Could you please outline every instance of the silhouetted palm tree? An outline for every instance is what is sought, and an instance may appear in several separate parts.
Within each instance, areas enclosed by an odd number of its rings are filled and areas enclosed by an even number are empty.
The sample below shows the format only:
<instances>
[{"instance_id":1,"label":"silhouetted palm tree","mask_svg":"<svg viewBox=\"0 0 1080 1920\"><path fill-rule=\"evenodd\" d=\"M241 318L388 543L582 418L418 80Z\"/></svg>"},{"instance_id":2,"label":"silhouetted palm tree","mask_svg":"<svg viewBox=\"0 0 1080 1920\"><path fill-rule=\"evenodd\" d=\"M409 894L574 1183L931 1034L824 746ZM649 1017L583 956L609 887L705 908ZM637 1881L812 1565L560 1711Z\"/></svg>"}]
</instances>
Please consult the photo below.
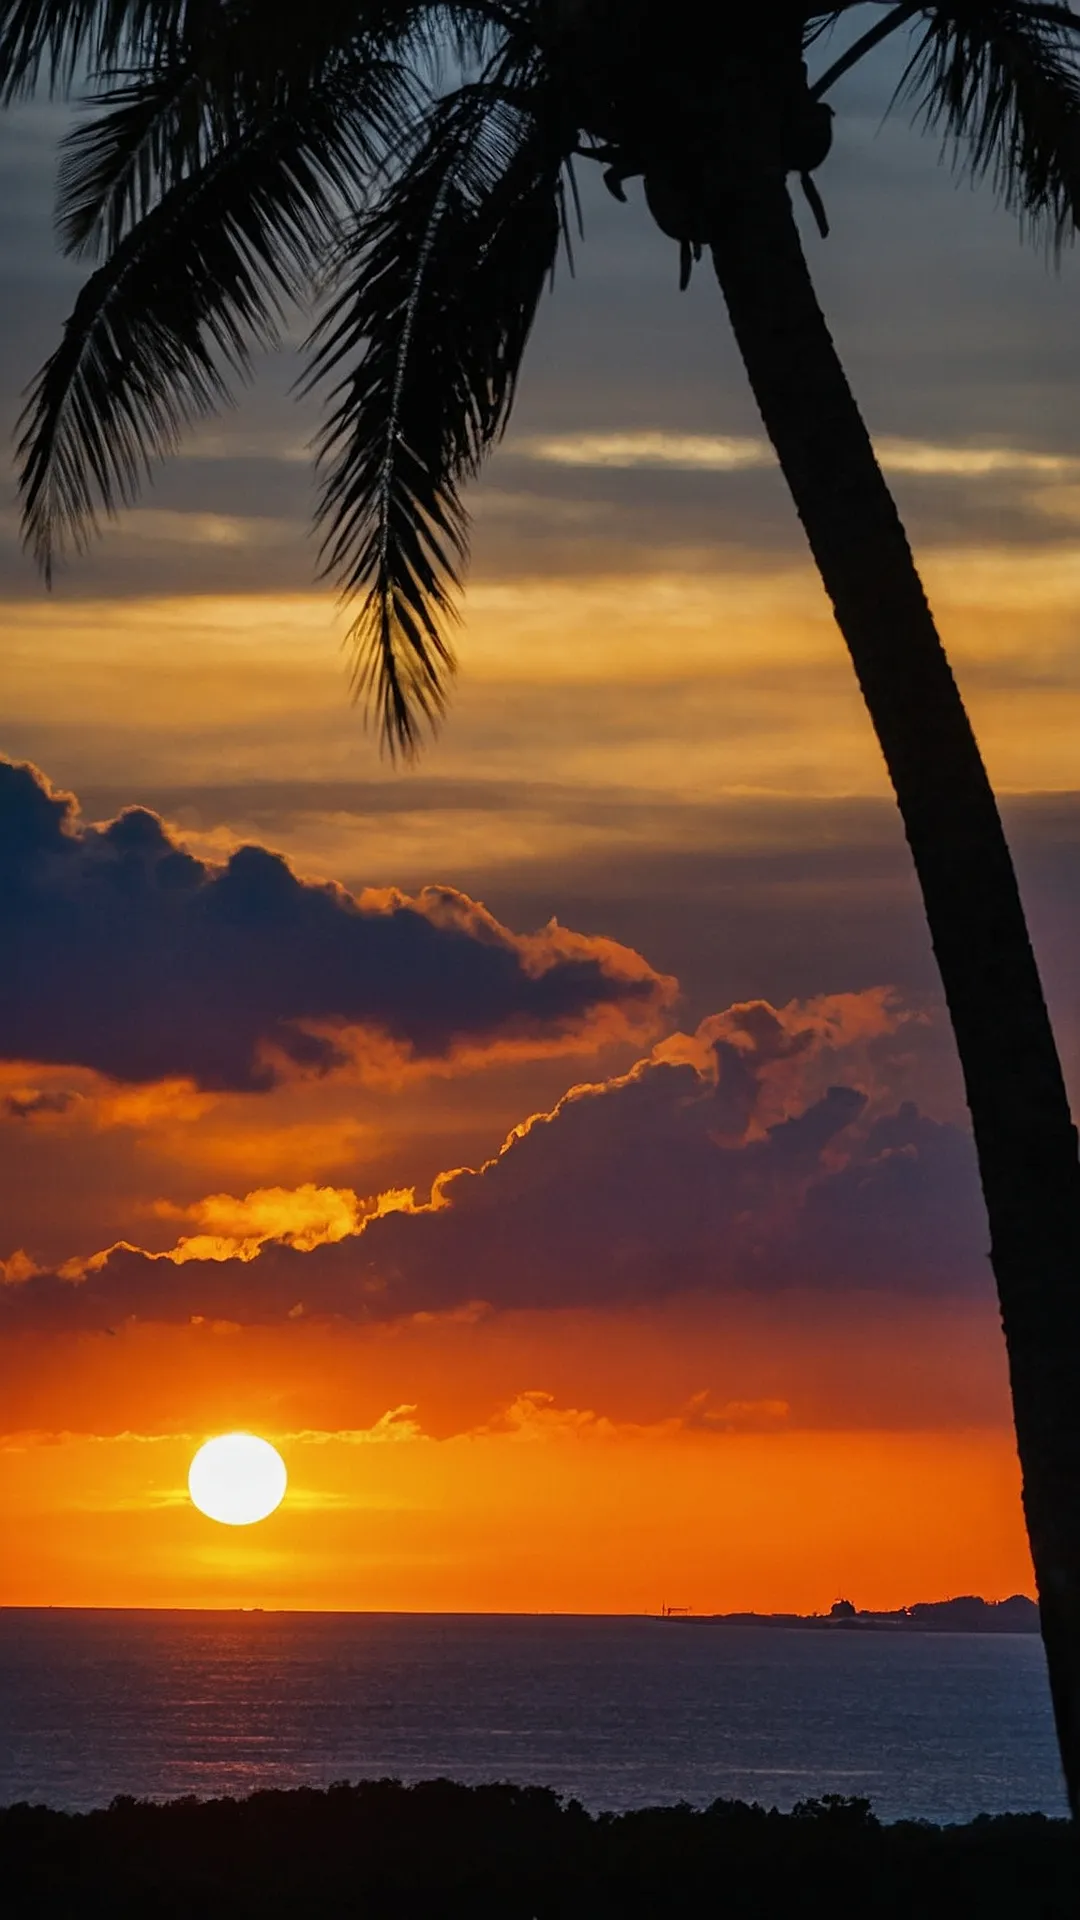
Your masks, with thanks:
<instances>
[{"instance_id":1,"label":"silhouetted palm tree","mask_svg":"<svg viewBox=\"0 0 1080 1920\"><path fill-rule=\"evenodd\" d=\"M101 108L67 139L60 186L60 230L67 249L100 260L31 395L21 450L27 537L46 572L64 539L84 539L96 508L122 504L187 422L215 407L293 296L333 287L311 343L310 380L330 383L319 507L327 569L357 597L357 684L374 699L388 744L407 753L442 708L452 661L444 630L468 537L460 491L504 428L535 311L565 230L574 156L597 159L615 193L639 173L655 220L680 245L684 276L696 255L710 253L757 401L850 651L900 804L960 1051L989 1217L1054 1705L1072 1807L1080 1811L1080 1180L1076 1136L1009 855L992 792L895 509L815 296L788 195L798 175L823 225L812 177L831 144L826 85L889 34L907 38L904 89L920 116L1024 218L1059 246L1080 218L1080 18L1069 5L979 0L857 8L781 0L291 0L0 0L0 83L12 99L45 76L66 89L89 69ZM815 85L806 76L824 31L850 13L873 24Z\"/></svg>"}]
</instances>

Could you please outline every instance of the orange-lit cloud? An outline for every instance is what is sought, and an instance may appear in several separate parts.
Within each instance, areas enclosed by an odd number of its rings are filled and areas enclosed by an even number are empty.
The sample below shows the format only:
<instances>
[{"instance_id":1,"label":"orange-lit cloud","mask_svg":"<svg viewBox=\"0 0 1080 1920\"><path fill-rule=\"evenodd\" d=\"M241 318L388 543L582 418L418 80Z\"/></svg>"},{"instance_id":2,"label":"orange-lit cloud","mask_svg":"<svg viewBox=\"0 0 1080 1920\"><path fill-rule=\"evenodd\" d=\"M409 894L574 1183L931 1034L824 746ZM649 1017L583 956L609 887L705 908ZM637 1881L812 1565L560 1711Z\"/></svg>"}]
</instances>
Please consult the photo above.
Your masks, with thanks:
<instances>
[{"instance_id":1,"label":"orange-lit cloud","mask_svg":"<svg viewBox=\"0 0 1080 1920\"><path fill-rule=\"evenodd\" d=\"M195 1316L241 1324L311 1316L375 1322L485 1302L500 1309L646 1301L677 1293L871 1288L930 1295L982 1290L987 1285L981 1208L970 1136L893 1099L888 1064L909 1023L891 995L876 990L776 1010L760 1002L731 1008L610 1080L573 1088L555 1107L518 1125L492 1160L441 1174L426 1201L407 1190L362 1204L341 1190L329 1200L311 1188L199 1203L190 1216L209 1232L155 1255L124 1244L5 1291L10 1326L117 1326L130 1318L181 1322Z\"/></svg>"},{"instance_id":2,"label":"orange-lit cloud","mask_svg":"<svg viewBox=\"0 0 1080 1920\"><path fill-rule=\"evenodd\" d=\"M7 1285L16 1286L24 1283L40 1271L37 1265L23 1249L16 1249L8 1259L0 1261L0 1283Z\"/></svg>"},{"instance_id":3,"label":"orange-lit cloud","mask_svg":"<svg viewBox=\"0 0 1080 1920\"><path fill-rule=\"evenodd\" d=\"M266 1240L274 1239L304 1251L335 1242L357 1232L363 1209L352 1191L308 1184L296 1189L270 1188L252 1191L240 1199L225 1193L211 1195L185 1208L166 1201L157 1202L153 1210L161 1220L193 1222L198 1231L183 1235L167 1256L179 1265L189 1260L253 1259Z\"/></svg>"}]
</instances>

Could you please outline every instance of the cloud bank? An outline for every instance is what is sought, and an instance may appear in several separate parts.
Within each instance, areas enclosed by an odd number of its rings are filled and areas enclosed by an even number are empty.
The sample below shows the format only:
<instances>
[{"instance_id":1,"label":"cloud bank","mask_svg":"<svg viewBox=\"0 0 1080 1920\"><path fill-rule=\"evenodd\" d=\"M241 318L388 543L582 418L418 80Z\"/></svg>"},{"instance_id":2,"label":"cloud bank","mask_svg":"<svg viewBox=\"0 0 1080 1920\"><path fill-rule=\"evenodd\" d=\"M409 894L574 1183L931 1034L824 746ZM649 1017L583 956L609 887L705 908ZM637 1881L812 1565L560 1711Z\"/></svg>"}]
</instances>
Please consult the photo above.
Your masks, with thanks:
<instances>
[{"instance_id":1,"label":"cloud bank","mask_svg":"<svg viewBox=\"0 0 1080 1920\"><path fill-rule=\"evenodd\" d=\"M465 894L435 886L412 898L389 888L354 896L338 885L301 880L282 857L260 845L241 846L223 866L194 858L151 811L132 807L102 826L83 824L73 795L55 791L37 768L0 759L0 1058L86 1067L134 1083L181 1077L209 1090L262 1090L295 1071L326 1072L364 1054L434 1062L461 1052L521 1045L556 1051L585 1039L651 1037L675 989L634 952L611 941L577 935L553 923L537 934L515 935Z\"/></svg>"},{"instance_id":2,"label":"cloud bank","mask_svg":"<svg viewBox=\"0 0 1080 1920\"><path fill-rule=\"evenodd\" d=\"M653 431L591 433L539 436L510 443L509 450L529 459L558 466L603 469L673 469L686 472L734 472L775 466L777 459L769 443L761 437ZM973 479L1004 475L1052 478L1076 477L1080 462L1065 455L1009 446L959 445L887 437L875 443L879 461L885 472Z\"/></svg>"},{"instance_id":3,"label":"cloud bank","mask_svg":"<svg viewBox=\"0 0 1080 1920\"><path fill-rule=\"evenodd\" d=\"M966 1132L925 1116L910 1101L891 1107L882 1063L903 1015L881 990L774 1009L762 1002L734 1007L660 1047L621 1077L572 1089L554 1109L523 1122L486 1165L443 1173L426 1202L395 1194L341 1232L340 1205L330 1211L322 1244L307 1190L304 1237L272 1225L288 1216L287 1195L253 1196L234 1215L247 1228L257 1214L279 1236L239 1245L232 1257L197 1258L188 1239L163 1256L120 1245L79 1269L34 1275L3 1290L9 1326L113 1327L129 1318L181 1323L194 1317L248 1324L331 1315L359 1323L466 1310L617 1306L692 1292L875 1289L927 1296L977 1291L986 1285L985 1233L972 1144ZM849 1071L845 1084L830 1077L839 1065ZM217 1195L217 1225L228 1217Z\"/></svg>"}]
</instances>

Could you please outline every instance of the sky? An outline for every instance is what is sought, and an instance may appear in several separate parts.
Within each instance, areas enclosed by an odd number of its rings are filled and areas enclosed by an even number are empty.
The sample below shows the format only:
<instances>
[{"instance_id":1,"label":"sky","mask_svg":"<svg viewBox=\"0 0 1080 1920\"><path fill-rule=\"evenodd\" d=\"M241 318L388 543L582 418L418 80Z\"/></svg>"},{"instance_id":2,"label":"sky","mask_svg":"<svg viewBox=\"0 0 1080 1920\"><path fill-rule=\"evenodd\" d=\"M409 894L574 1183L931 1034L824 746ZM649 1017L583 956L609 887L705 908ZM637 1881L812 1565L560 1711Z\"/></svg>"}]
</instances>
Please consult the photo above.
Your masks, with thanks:
<instances>
[{"instance_id":1,"label":"sky","mask_svg":"<svg viewBox=\"0 0 1080 1920\"><path fill-rule=\"evenodd\" d=\"M841 1593L866 1606L1031 1589L986 1229L957 1070L901 830L852 675L755 416L716 289L702 269L680 296L675 248L650 227L633 184L626 208L583 179L585 235L541 311L511 428L480 485L452 711L414 769L390 766L348 697L347 617L317 576L307 451L318 411L291 396L298 360L288 344L47 593L21 550L11 484L0 517L0 1425L0 1603L594 1611L826 1608ZM805 235L819 289L905 518L1004 808L1070 1082L1080 1078L1080 1001L1075 984L1080 858L1080 395L1075 368L1076 262L1052 271L989 194L956 182L930 139L883 115L893 76L881 57L838 87L835 151L820 177L833 236ZM81 270L56 254L49 211L63 108L37 104L0 123L0 408L8 447L22 391L57 337ZM217 1527L187 1501L186 1465L203 1438L239 1427L265 1435L287 1460L291 1491L275 1516L250 1530Z\"/></svg>"}]
</instances>

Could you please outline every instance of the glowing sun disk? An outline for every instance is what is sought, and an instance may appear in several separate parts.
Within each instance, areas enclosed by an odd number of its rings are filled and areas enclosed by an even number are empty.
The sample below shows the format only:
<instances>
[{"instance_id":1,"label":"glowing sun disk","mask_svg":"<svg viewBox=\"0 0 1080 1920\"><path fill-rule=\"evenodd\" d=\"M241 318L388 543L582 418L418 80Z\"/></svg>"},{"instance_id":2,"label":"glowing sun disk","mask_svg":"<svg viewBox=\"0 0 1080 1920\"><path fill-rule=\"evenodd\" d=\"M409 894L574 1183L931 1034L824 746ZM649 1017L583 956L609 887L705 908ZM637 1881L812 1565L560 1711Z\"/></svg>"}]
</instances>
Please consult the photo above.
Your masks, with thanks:
<instances>
[{"instance_id":1,"label":"glowing sun disk","mask_svg":"<svg viewBox=\"0 0 1080 1920\"><path fill-rule=\"evenodd\" d=\"M193 1504L206 1516L221 1523L236 1526L249 1525L264 1519L280 1505L287 1487L287 1472L282 1458L270 1443L250 1433L234 1432L208 1440L198 1450L189 1467L188 1486Z\"/></svg>"}]
</instances>

